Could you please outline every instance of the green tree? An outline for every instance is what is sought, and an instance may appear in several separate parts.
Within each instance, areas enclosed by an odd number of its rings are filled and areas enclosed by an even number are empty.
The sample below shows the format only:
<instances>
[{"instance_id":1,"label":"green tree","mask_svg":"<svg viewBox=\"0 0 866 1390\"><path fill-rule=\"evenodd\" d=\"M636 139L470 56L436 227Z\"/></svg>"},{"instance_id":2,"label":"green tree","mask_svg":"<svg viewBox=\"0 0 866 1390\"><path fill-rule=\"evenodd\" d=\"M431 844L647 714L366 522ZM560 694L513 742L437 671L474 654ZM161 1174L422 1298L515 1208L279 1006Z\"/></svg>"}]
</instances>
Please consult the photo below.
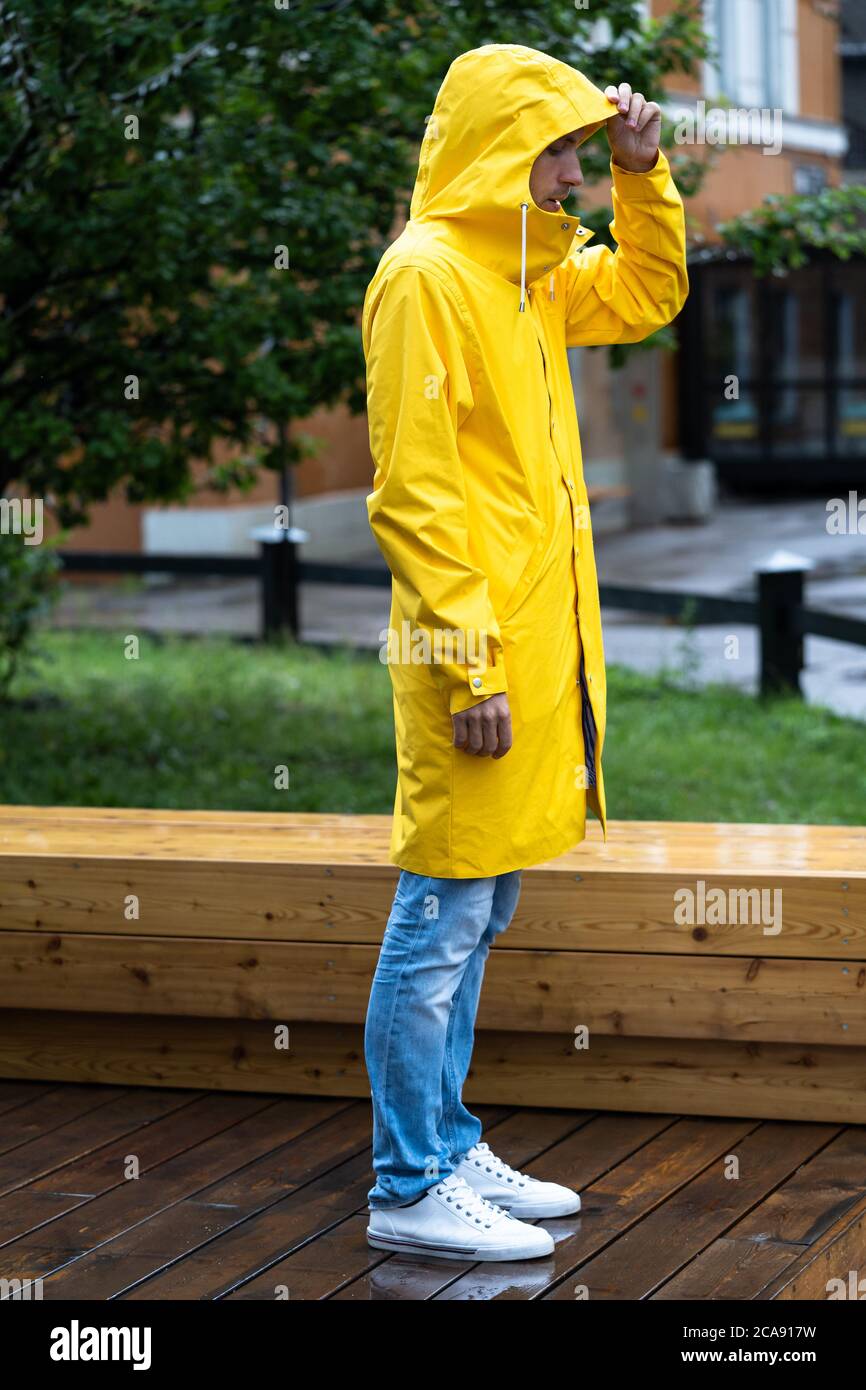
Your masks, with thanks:
<instances>
[{"instance_id":1,"label":"green tree","mask_svg":"<svg viewBox=\"0 0 866 1390\"><path fill-rule=\"evenodd\" d=\"M705 47L694 0L642 28L639 0L604 0L603 17L562 0L503 8L489 0L414 0L410 10L384 0L281 0L249 7L231 0L145 0L19 0L0 6L0 495L15 485L47 500L64 527L85 521L88 505L121 483L130 502L185 499L195 490L190 463L205 460L209 487L249 486L260 466L276 469L298 459L306 443L287 427L338 401L362 411L365 379L357 316L366 286L411 192L423 123L448 64L458 52L488 41L520 42L544 49L588 71L599 85L624 78L651 95L675 67L690 69ZM602 143L587 155L587 175L599 177L608 167ZM220 442L234 446L230 464L214 460ZM607 218L591 219L603 235Z\"/></svg>"}]
</instances>

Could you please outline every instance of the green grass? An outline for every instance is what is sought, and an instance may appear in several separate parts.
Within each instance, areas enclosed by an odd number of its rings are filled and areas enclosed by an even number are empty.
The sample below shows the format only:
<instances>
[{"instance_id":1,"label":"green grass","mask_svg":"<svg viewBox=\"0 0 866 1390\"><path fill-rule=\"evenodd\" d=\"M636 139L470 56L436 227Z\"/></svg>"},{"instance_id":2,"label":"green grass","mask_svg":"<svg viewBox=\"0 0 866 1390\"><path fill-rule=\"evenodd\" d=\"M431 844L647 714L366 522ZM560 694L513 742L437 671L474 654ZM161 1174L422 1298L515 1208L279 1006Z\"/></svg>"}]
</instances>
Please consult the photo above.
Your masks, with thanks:
<instances>
[{"instance_id":1,"label":"green grass","mask_svg":"<svg viewBox=\"0 0 866 1390\"><path fill-rule=\"evenodd\" d=\"M393 805L393 728L388 671L376 658L324 653L287 644L265 648L224 639L141 638L138 660L125 659L123 635L40 631L34 671L14 683L14 705L0 714L4 735L0 752L0 801L12 803L215 809L380 811ZM288 767L288 789L278 789L274 781L277 767Z\"/></svg>"},{"instance_id":2,"label":"green grass","mask_svg":"<svg viewBox=\"0 0 866 1390\"><path fill-rule=\"evenodd\" d=\"M33 667L14 682L11 704L0 710L0 801L7 803L391 813L395 778L391 690L387 671L374 654L326 653L288 643L271 647L238 644L224 639L141 638L139 660L126 660L122 635L42 630L37 637ZM863 824L866 820L866 780L861 776L864 724L789 698L765 703L723 687L692 690L686 670L649 678L612 666L608 671L609 715L604 760L608 812L615 819L761 821ZM289 789L275 787L276 767L289 768Z\"/></svg>"}]
</instances>

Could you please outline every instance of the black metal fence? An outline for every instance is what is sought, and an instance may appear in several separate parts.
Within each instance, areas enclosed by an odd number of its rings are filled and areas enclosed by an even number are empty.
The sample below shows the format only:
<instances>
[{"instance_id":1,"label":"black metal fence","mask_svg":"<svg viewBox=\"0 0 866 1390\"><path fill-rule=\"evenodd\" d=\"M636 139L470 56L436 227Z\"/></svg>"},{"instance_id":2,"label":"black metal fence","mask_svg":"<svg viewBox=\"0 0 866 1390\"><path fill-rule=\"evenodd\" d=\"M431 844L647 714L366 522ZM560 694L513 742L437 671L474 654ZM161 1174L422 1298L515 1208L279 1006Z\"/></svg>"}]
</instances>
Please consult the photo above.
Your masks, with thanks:
<instances>
[{"instance_id":1,"label":"black metal fence","mask_svg":"<svg viewBox=\"0 0 866 1390\"><path fill-rule=\"evenodd\" d=\"M667 616L697 626L736 624L757 626L760 640L760 694L779 692L801 694L800 675L803 668L803 639L807 634L866 647L866 621L804 607L804 582L811 563L796 557L770 558L765 566L756 570L756 599L736 599L689 592L641 588L603 583L598 587L602 604L621 609ZM299 585L312 583L343 584L390 588L392 575L385 568L300 561L298 544L279 532L260 541L259 556L132 554L117 552L59 552L66 570L93 573L168 573L178 575L216 575L258 578L260 586L260 634L264 640L283 633L300 636Z\"/></svg>"}]
</instances>

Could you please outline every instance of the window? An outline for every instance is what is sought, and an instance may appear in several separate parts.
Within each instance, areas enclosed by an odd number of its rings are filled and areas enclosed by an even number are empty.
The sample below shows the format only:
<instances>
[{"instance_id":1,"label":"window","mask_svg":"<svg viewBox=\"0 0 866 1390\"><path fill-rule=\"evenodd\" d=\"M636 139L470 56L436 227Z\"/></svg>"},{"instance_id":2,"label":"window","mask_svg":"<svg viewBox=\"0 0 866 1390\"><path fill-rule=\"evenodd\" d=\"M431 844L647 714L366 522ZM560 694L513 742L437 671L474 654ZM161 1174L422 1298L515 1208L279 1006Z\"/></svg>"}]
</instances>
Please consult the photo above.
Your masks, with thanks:
<instances>
[{"instance_id":1,"label":"window","mask_svg":"<svg viewBox=\"0 0 866 1390\"><path fill-rule=\"evenodd\" d=\"M781 109L792 114L798 109L798 64L796 14L796 0L707 0L706 11L707 26L718 52L716 64L707 66L706 85L708 93L724 98L740 108Z\"/></svg>"},{"instance_id":2,"label":"window","mask_svg":"<svg viewBox=\"0 0 866 1390\"><path fill-rule=\"evenodd\" d=\"M759 433L757 400L750 381L755 372L752 349L753 323L753 287L736 272L725 273L724 269L710 284L707 295L706 366L709 377L727 385L726 391L717 391L715 402L706 401L710 414L710 434L713 442L724 441L724 448L738 452L751 448Z\"/></svg>"},{"instance_id":3,"label":"window","mask_svg":"<svg viewBox=\"0 0 866 1390\"><path fill-rule=\"evenodd\" d=\"M863 455L866 451L866 328L864 324L863 305L857 294L854 279L845 265L835 269L834 300L838 354L839 386L838 390L839 438L838 446L841 453Z\"/></svg>"},{"instance_id":4,"label":"window","mask_svg":"<svg viewBox=\"0 0 866 1390\"><path fill-rule=\"evenodd\" d=\"M691 293L680 318L680 406L681 444L688 458L713 458L721 475L736 486L791 485L862 486L866 461L866 261L859 257L840 263L829 253L816 253L808 265L780 277L755 278L750 262L719 259L690 267Z\"/></svg>"}]
</instances>

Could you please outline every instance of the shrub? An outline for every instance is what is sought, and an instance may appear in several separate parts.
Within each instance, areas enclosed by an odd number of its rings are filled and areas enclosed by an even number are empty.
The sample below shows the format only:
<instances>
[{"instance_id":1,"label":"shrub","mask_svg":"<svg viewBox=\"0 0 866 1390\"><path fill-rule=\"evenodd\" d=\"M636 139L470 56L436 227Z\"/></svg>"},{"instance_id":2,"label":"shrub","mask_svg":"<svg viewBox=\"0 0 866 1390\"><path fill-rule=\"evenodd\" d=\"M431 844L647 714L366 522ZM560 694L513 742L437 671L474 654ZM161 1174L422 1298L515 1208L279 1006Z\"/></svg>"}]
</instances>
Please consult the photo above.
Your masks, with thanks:
<instances>
[{"instance_id":1,"label":"shrub","mask_svg":"<svg viewBox=\"0 0 866 1390\"><path fill-rule=\"evenodd\" d=\"M0 700L7 701L11 683L25 656L28 644L32 641L37 618L55 602L58 594L57 576L62 564L55 552L56 541L49 541L34 545L26 544L23 535L0 532Z\"/></svg>"}]
</instances>

